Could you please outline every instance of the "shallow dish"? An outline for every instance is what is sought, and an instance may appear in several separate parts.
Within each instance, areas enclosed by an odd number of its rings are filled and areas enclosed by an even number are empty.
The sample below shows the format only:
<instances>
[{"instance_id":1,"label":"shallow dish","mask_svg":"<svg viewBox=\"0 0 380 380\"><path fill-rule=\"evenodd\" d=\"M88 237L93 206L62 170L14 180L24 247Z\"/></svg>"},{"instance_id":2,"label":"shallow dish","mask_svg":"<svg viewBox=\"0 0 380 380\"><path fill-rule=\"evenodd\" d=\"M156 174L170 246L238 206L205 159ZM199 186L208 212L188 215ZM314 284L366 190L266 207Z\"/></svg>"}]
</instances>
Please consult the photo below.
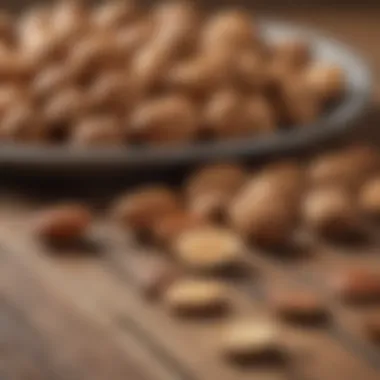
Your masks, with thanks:
<instances>
[{"instance_id":1,"label":"shallow dish","mask_svg":"<svg viewBox=\"0 0 380 380\"><path fill-rule=\"evenodd\" d=\"M340 65L346 73L347 79L347 87L345 95L339 103L316 122L311 125L300 126L270 134L257 137L240 139L218 142L197 143L175 147L133 147L100 149L96 148L76 148L65 146L33 146L8 144L0 146L0 165L25 166L38 168L101 167L118 167L122 166L129 167L173 166L181 164L190 164L213 160L230 159L260 158L273 154L284 153L320 143L346 133L364 113L368 106L371 89L371 79L369 71L366 65L360 57L343 44L319 33L308 29L281 22L265 20L260 23L265 37L271 40L295 36L301 36L309 42L313 50L316 59Z\"/></svg>"}]
</instances>

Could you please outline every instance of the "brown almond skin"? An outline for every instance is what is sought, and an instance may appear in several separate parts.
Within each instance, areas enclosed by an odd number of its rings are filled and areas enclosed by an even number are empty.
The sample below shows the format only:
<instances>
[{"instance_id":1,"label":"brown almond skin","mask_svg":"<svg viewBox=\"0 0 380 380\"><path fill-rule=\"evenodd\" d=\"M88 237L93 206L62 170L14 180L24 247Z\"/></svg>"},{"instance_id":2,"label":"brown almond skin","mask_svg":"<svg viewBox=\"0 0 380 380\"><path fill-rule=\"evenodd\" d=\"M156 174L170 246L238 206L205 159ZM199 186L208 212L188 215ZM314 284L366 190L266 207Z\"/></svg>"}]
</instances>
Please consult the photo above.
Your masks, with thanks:
<instances>
[{"instance_id":1,"label":"brown almond skin","mask_svg":"<svg viewBox=\"0 0 380 380\"><path fill-rule=\"evenodd\" d=\"M281 193L281 189L277 187L268 180L260 176L250 181L237 195L230 205L229 212L229 218L232 226L244 237L260 244L276 246L290 241L297 220L298 210L292 202L289 202L289 198Z\"/></svg>"},{"instance_id":2,"label":"brown almond skin","mask_svg":"<svg viewBox=\"0 0 380 380\"><path fill-rule=\"evenodd\" d=\"M337 295L345 301L354 303L379 302L380 300L380 274L370 270L362 268L354 268L343 271L332 278L334 288Z\"/></svg>"},{"instance_id":3,"label":"brown almond skin","mask_svg":"<svg viewBox=\"0 0 380 380\"><path fill-rule=\"evenodd\" d=\"M346 148L335 152L323 154L312 161L309 168L309 178L312 184L320 186L334 184L354 189L369 177L379 166L379 155L376 149L367 145L358 145Z\"/></svg>"},{"instance_id":4,"label":"brown almond skin","mask_svg":"<svg viewBox=\"0 0 380 380\"><path fill-rule=\"evenodd\" d=\"M171 246L174 241L185 231L204 225L207 225L207 222L199 216L190 213L185 211L178 211L173 213L165 215L157 220L153 227L153 234L154 238L159 244L163 244L165 246Z\"/></svg>"},{"instance_id":5,"label":"brown almond skin","mask_svg":"<svg viewBox=\"0 0 380 380\"><path fill-rule=\"evenodd\" d=\"M186 193L189 198L193 198L199 195L215 191L215 190L222 191L232 196L238 191L245 182L247 178L247 174L244 168L234 163L221 163L217 164L211 164L203 167L196 171L190 176L185 185Z\"/></svg>"},{"instance_id":6,"label":"brown almond skin","mask_svg":"<svg viewBox=\"0 0 380 380\"><path fill-rule=\"evenodd\" d=\"M307 227L317 233L330 237L336 237L340 238L347 237L353 233L359 232L360 228L357 210L352 197L346 190L338 187L329 187L311 191L305 198L303 205L303 219Z\"/></svg>"},{"instance_id":7,"label":"brown almond skin","mask_svg":"<svg viewBox=\"0 0 380 380\"><path fill-rule=\"evenodd\" d=\"M361 211L364 215L374 219L379 220L380 216L380 177L375 177L364 184L361 188L359 192L358 199L359 206Z\"/></svg>"},{"instance_id":8,"label":"brown almond skin","mask_svg":"<svg viewBox=\"0 0 380 380\"><path fill-rule=\"evenodd\" d=\"M117 118L112 116L96 116L83 119L78 124L74 126L71 139L73 145L82 147L95 146L121 146L124 142L124 132Z\"/></svg>"},{"instance_id":9,"label":"brown almond skin","mask_svg":"<svg viewBox=\"0 0 380 380\"><path fill-rule=\"evenodd\" d=\"M250 15L238 10L226 10L212 15L209 20L205 24L201 39L201 45L205 51L223 46L231 49L235 51L244 48L251 47L256 44L258 31L257 31Z\"/></svg>"},{"instance_id":10,"label":"brown almond skin","mask_svg":"<svg viewBox=\"0 0 380 380\"><path fill-rule=\"evenodd\" d=\"M40 113L39 110L34 107L34 105L27 102L22 102L8 109L5 113L1 124L0 133L1 137L6 140L28 142L36 143L46 141L48 134L48 130L43 117Z\"/></svg>"},{"instance_id":11,"label":"brown almond skin","mask_svg":"<svg viewBox=\"0 0 380 380\"><path fill-rule=\"evenodd\" d=\"M196 137L198 130L198 124L196 108L187 98L180 95L170 95L157 99L152 100L141 104L131 115L129 131L132 139L136 139L148 144L161 145L187 143L191 141Z\"/></svg>"},{"instance_id":12,"label":"brown almond skin","mask_svg":"<svg viewBox=\"0 0 380 380\"><path fill-rule=\"evenodd\" d=\"M35 216L34 223L36 233L40 238L56 242L75 241L83 237L92 220L91 212L84 206L79 204L63 204L41 211Z\"/></svg>"},{"instance_id":13,"label":"brown almond skin","mask_svg":"<svg viewBox=\"0 0 380 380\"><path fill-rule=\"evenodd\" d=\"M342 68L338 66L330 64L315 63L308 68L305 72L305 80L311 92L315 94L320 99L324 101L328 101L336 99L340 97L344 92L346 88L346 75Z\"/></svg>"},{"instance_id":14,"label":"brown almond skin","mask_svg":"<svg viewBox=\"0 0 380 380\"><path fill-rule=\"evenodd\" d=\"M283 40L278 42L271 46L271 50L273 59L277 60L292 68L298 69L298 70L303 68L310 62L311 58L311 50L309 44L305 41L301 39L291 39L287 38Z\"/></svg>"},{"instance_id":15,"label":"brown almond skin","mask_svg":"<svg viewBox=\"0 0 380 380\"><path fill-rule=\"evenodd\" d=\"M380 344L380 315L378 314L374 314L366 319L364 322L364 326L365 332L369 339L377 344Z\"/></svg>"},{"instance_id":16,"label":"brown almond skin","mask_svg":"<svg viewBox=\"0 0 380 380\"><path fill-rule=\"evenodd\" d=\"M158 220L166 215L174 213L181 209L182 209L180 200L175 193L164 187L156 186L154 187L144 188L122 196L116 203L113 209L113 212L117 220L124 226L130 228L138 233L152 233L152 228Z\"/></svg>"},{"instance_id":17,"label":"brown almond skin","mask_svg":"<svg viewBox=\"0 0 380 380\"><path fill-rule=\"evenodd\" d=\"M289 321L302 322L315 322L320 321L326 317L327 311L323 302L317 294L311 291L302 290L293 290L280 290L271 295L271 305L275 312L281 317Z\"/></svg>"}]
</instances>

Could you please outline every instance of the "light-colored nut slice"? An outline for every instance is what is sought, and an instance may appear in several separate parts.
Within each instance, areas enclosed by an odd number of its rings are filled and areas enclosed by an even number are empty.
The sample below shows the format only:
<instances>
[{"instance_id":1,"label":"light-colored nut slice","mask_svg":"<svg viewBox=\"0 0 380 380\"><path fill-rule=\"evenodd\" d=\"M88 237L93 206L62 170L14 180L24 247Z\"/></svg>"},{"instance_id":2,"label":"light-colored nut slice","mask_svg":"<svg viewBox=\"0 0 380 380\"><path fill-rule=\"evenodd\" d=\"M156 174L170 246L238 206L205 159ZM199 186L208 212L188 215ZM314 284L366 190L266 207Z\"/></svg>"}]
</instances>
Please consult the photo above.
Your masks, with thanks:
<instances>
[{"instance_id":1,"label":"light-colored nut slice","mask_svg":"<svg viewBox=\"0 0 380 380\"><path fill-rule=\"evenodd\" d=\"M360 190L358 203L361 211L366 215L372 218L378 219L380 216L380 177L376 177L366 182Z\"/></svg>"},{"instance_id":2,"label":"light-colored nut slice","mask_svg":"<svg viewBox=\"0 0 380 380\"><path fill-rule=\"evenodd\" d=\"M280 336L276 326L267 321L237 321L226 327L226 328L223 334L222 349L223 353L229 358L238 360L243 359L245 360L250 359L254 360L265 359L273 355L280 354L281 350Z\"/></svg>"},{"instance_id":3,"label":"light-colored nut slice","mask_svg":"<svg viewBox=\"0 0 380 380\"><path fill-rule=\"evenodd\" d=\"M195 279L186 279L184 280L179 280L171 285L164 296L164 302L169 309L177 314L186 315L200 315L219 313L227 310L229 303L229 293L227 288L222 284L216 281Z\"/></svg>"},{"instance_id":4,"label":"light-colored nut slice","mask_svg":"<svg viewBox=\"0 0 380 380\"><path fill-rule=\"evenodd\" d=\"M174 252L183 263L192 269L197 270L212 270L221 269L238 264L244 249L244 245L238 236L228 229L215 227L205 227L187 231L180 235L174 244Z\"/></svg>"},{"instance_id":5,"label":"light-colored nut slice","mask_svg":"<svg viewBox=\"0 0 380 380\"><path fill-rule=\"evenodd\" d=\"M304 222L311 230L324 235L335 237L342 237L347 236L351 233L360 231L360 227L357 210L352 197L350 193L339 187L328 187L311 191L306 197L304 201L302 213Z\"/></svg>"}]
</instances>

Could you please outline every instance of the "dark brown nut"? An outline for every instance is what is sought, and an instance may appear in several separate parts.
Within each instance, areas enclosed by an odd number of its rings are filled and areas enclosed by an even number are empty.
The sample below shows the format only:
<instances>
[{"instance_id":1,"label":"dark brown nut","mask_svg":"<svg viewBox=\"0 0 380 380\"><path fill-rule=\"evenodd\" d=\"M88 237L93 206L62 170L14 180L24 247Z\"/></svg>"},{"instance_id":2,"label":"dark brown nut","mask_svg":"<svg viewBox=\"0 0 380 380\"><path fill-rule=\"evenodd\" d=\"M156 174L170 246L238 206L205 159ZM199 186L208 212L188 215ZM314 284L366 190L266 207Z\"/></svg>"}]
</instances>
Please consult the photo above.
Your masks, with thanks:
<instances>
[{"instance_id":1,"label":"dark brown nut","mask_svg":"<svg viewBox=\"0 0 380 380\"><path fill-rule=\"evenodd\" d=\"M169 286L170 286L179 278L181 274L177 267L167 260L157 255L149 254L142 255L140 251L138 255L132 256L128 258L128 266L129 272L137 289L146 297L150 299L156 299L165 293Z\"/></svg>"},{"instance_id":2,"label":"dark brown nut","mask_svg":"<svg viewBox=\"0 0 380 380\"><path fill-rule=\"evenodd\" d=\"M189 200L188 205L189 210L193 215L205 220L212 222L217 222L217 223L225 221L229 203L230 203L232 196L220 189L221 190L213 190L206 193L201 193L195 197Z\"/></svg>"},{"instance_id":3,"label":"dark brown nut","mask_svg":"<svg viewBox=\"0 0 380 380\"><path fill-rule=\"evenodd\" d=\"M31 84L31 94L39 100L43 100L49 96L54 95L58 92L63 88L67 87L70 83L72 79L69 72L66 68L61 65L56 65L45 67L42 71L38 72Z\"/></svg>"},{"instance_id":4,"label":"dark brown nut","mask_svg":"<svg viewBox=\"0 0 380 380\"><path fill-rule=\"evenodd\" d=\"M380 177L375 177L364 184L360 190L359 197L358 201L360 209L364 214L372 218L378 219L380 216Z\"/></svg>"},{"instance_id":5,"label":"dark brown nut","mask_svg":"<svg viewBox=\"0 0 380 380\"><path fill-rule=\"evenodd\" d=\"M191 279L185 279L173 283L167 290L164 296L164 303L173 313L188 316L200 316L219 313L226 311L230 303L228 290L223 284L216 281Z\"/></svg>"},{"instance_id":6,"label":"dark brown nut","mask_svg":"<svg viewBox=\"0 0 380 380\"><path fill-rule=\"evenodd\" d=\"M184 211L179 211L174 213L165 215L157 220L153 227L153 235L155 240L160 244L167 246L171 246L172 244L183 232L204 226L208 223L205 220L198 216Z\"/></svg>"},{"instance_id":7,"label":"dark brown nut","mask_svg":"<svg viewBox=\"0 0 380 380\"><path fill-rule=\"evenodd\" d=\"M122 196L116 203L113 211L116 218L122 225L138 232L150 232L159 219L164 217L166 215L176 212L182 208L181 203L175 193L165 187L155 186L157 187L144 188Z\"/></svg>"},{"instance_id":8,"label":"dark brown nut","mask_svg":"<svg viewBox=\"0 0 380 380\"><path fill-rule=\"evenodd\" d=\"M92 219L92 214L84 205L72 203L74 204L64 204L55 206L39 212L35 217L34 222L35 231L38 237L51 241L58 242L75 241L82 238L90 226Z\"/></svg>"},{"instance_id":9,"label":"dark brown nut","mask_svg":"<svg viewBox=\"0 0 380 380\"><path fill-rule=\"evenodd\" d=\"M334 237L343 237L348 236L353 233L359 232L360 228L356 206L351 195L345 189L336 187L328 187L311 191L305 198L302 210L304 223L312 230L323 235Z\"/></svg>"},{"instance_id":10,"label":"dark brown nut","mask_svg":"<svg viewBox=\"0 0 380 380\"><path fill-rule=\"evenodd\" d=\"M346 88L346 75L344 71L341 67L331 64L316 63L305 71L305 81L311 92L324 101L334 100L343 95Z\"/></svg>"},{"instance_id":11,"label":"dark brown nut","mask_svg":"<svg viewBox=\"0 0 380 380\"><path fill-rule=\"evenodd\" d=\"M364 322L364 326L365 332L369 339L374 342L378 344L380 343L380 315L378 314L374 314L367 318Z\"/></svg>"},{"instance_id":12,"label":"dark brown nut","mask_svg":"<svg viewBox=\"0 0 380 380\"><path fill-rule=\"evenodd\" d=\"M245 50L236 56L236 65L235 69L238 82L242 84L244 87L261 90L267 87L271 80L270 75L268 68L268 64L264 58L257 51L251 50Z\"/></svg>"},{"instance_id":13,"label":"dark brown nut","mask_svg":"<svg viewBox=\"0 0 380 380\"><path fill-rule=\"evenodd\" d=\"M300 69L304 68L311 60L312 56L309 44L305 40L299 39L291 39L287 38L280 41L276 42L272 45L272 51L273 59L279 61L283 63L287 66L291 68Z\"/></svg>"},{"instance_id":14,"label":"dark brown nut","mask_svg":"<svg viewBox=\"0 0 380 380\"><path fill-rule=\"evenodd\" d=\"M257 41L258 33L257 28L253 22L250 15L241 11L231 10L223 11L212 16L210 18L205 24L201 38L201 44L204 51L212 50L221 46L226 47L235 51L244 48L250 48L253 46L257 45Z\"/></svg>"},{"instance_id":15,"label":"dark brown nut","mask_svg":"<svg viewBox=\"0 0 380 380\"><path fill-rule=\"evenodd\" d=\"M243 115L245 118L245 122L247 126L247 130L253 135L259 135L265 133L270 133L276 130L276 121L275 114L274 110L268 101L264 97L259 95L255 95L250 97L246 99L244 106L244 111Z\"/></svg>"},{"instance_id":16,"label":"dark brown nut","mask_svg":"<svg viewBox=\"0 0 380 380\"><path fill-rule=\"evenodd\" d=\"M298 75L293 75L284 80L283 79L280 91L280 105L281 107L280 112L282 113L281 117L284 122L292 126L302 126L307 125L316 121L322 112L322 105L320 101L308 87L304 81Z\"/></svg>"},{"instance_id":17,"label":"dark brown nut","mask_svg":"<svg viewBox=\"0 0 380 380\"><path fill-rule=\"evenodd\" d=\"M245 182L247 178L247 174L243 167L232 163L223 163L219 164L214 164L206 166L198 170L191 175L185 186L188 198L193 198L198 196L201 194L206 194L211 192L220 191L220 190L229 195L232 196L238 191Z\"/></svg>"},{"instance_id":18,"label":"dark brown nut","mask_svg":"<svg viewBox=\"0 0 380 380\"><path fill-rule=\"evenodd\" d=\"M49 99L46 104L44 110L44 115L48 123L53 126L57 125L60 126L63 124L70 123L83 117L86 114L88 107L86 94L77 87L66 87Z\"/></svg>"},{"instance_id":19,"label":"dark brown nut","mask_svg":"<svg viewBox=\"0 0 380 380\"><path fill-rule=\"evenodd\" d=\"M369 269L361 268L353 268L351 269L347 269L339 273L333 275L332 281L332 285L337 295L345 301L354 303L373 302L380 302L380 274Z\"/></svg>"},{"instance_id":20,"label":"dark brown nut","mask_svg":"<svg viewBox=\"0 0 380 380\"><path fill-rule=\"evenodd\" d=\"M239 361L242 360L251 360L258 361L278 357L281 353L283 349L279 332L276 325L271 323L266 320L260 321L236 321L227 326L222 336L221 350L223 355L230 359Z\"/></svg>"},{"instance_id":21,"label":"dark brown nut","mask_svg":"<svg viewBox=\"0 0 380 380\"><path fill-rule=\"evenodd\" d=\"M343 187L354 188L363 183L369 175L375 171L379 166L379 155L376 149L369 146L358 145L341 150L337 152L329 153L323 155L311 162L309 170L309 175L311 182L315 185L325 185L336 184Z\"/></svg>"},{"instance_id":22,"label":"dark brown nut","mask_svg":"<svg viewBox=\"0 0 380 380\"><path fill-rule=\"evenodd\" d=\"M170 95L164 97L145 102L131 115L129 131L132 138L150 144L163 144L186 143L193 140L196 136L198 132L198 124L196 108L188 99L180 95Z\"/></svg>"},{"instance_id":23,"label":"dark brown nut","mask_svg":"<svg viewBox=\"0 0 380 380\"><path fill-rule=\"evenodd\" d=\"M320 297L316 293L311 291L293 289L295 290L280 290L271 295L271 305L274 310L280 317L290 321L301 322L316 322L324 320L327 315L327 310L326 306Z\"/></svg>"},{"instance_id":24,"label":"dark brown nut","mask_svg":"<svg viewBox=\"0 0 380 380\"><path fill-rule=\"evenodd\" d=\"M191 2L181 1L168 1L158 4L153 10L153 16L155 24L154 40L154 44L158 45L168 51L173 58L183 53L193 49L200 27L199 15L197 10Z\"/></svg>"},{"instance_id":25,"label":"dark brown nut","mask_svg":"<svg viewBox=\"0 0 380 380\"><path fill-rule=\"evenodd\" d=\"M71 140L74 145L83 147L94 146L116 146L124 144L124 131L118 119L112 116L103 116L99 115L99 116L88 117L82 120L76 125L75 125L71 136Z\"/></svg>"},{"instance_id":26,"label":"dark brown nut","mask_svg":"<svg viewBox=\"0 0 380 380\"><path fill-rule=\"evenodd\" d=\"M192 269L200 271L210 271L228 268L239 264L245 247L239 237L227 229L209 226L210 227L201 227L186 231L180 235L174 243L173 248L174 252L178 258L183 264Z\"/></svg>"},{"instance_id":27,"label":"dark brown nut","mask_svg":"<svg viewBox=\"0 0 380 380\"><path fill-rule=\"evenodd\" d=\"M136 19L139 15L139 11L136 4L132 1L111 1L96 7L95 7L92 15L91 20L93 24L96 28L105 29L113 29L124 26L130 23Z\"/></svg>"},{"instance_id":28,"label":"dark brown nut","mask_svg":"<svg viewBox=\"0 0 380 380\"><path fill-rule=\"evenodd\" d=\"M128 75L126 71L107 71L98 76L93 85L89 88L88 95L89 106L96 111L102 109L106 111L113 110L123 115L127 113L140 97L139 89L137 83L130 77Z\"/></svg>"},{"instance_id":29,"label":"dark brown nut","mask_svg":"<svg viewBox=\"0 0 380 380\"><path fill-rule=\"evenodd\" d=\"M281 188L276 186L274 181L258 176L248 183L236 196L229 208L229 217L232 227L244 237L260 244L276 246L288 242L291 238L297 221L298 213L298 209L294 203L290 201L290 197L286 193L282 193Z\"/></svg>"},{"instance_id":30,"label":"dark brown nut","mask_svg":"<svg viewBox=\"0 0 380 380\"><path fill-rule=\"evenodd\" d=\"M35 108L31 103L24 102L14 105L6 111L2 120L0 131L0 134L3 139L14 141L31 142L40 142L46 139L48 132L45 121L41 115L39 110Z\"/></svg>"}]
</instances>

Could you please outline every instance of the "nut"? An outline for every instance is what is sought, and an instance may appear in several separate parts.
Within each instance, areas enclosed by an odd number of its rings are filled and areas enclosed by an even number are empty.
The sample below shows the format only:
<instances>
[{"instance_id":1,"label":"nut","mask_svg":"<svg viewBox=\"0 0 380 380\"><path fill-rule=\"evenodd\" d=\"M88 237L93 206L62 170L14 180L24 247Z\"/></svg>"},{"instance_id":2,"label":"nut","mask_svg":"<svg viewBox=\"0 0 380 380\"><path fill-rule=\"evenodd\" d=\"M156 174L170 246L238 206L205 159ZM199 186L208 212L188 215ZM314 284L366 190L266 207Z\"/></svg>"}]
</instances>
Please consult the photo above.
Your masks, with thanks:
<instances>
[{"instance_id":1,"label":"nut","mask_svg":"<svg viewBox=\"0 0 380 380\"><path fill-rule=\"evenodd\" d=\"M324 185L337 184L343 187L354 188L361 184L365 179L379 167L379 155L376 149L365 145L356 145L335 152L324 154L312 161L309 170L309 176L312 183L316 185Z\"/></svg>"},{"instance_id":2,"label":"nut","mask_svg":"<svg viewBox=\"0 0 380 380\"><path fill-rule=\"evenodd\" d=\"M266 321L261 321L237 321L227 326L223 334L222 347L223 354L229 358L235 360L255 360L267 359L278 355L282 350L279 333L276 326Z\"/></svg>"},{"instance_id":3,"label":"nut","mask_svg":"<svg viewBox=\"0 0 380 380\"><path fill-rule=\"evenodd\" d=\"M358 231L359 224L357 212L351 196L348 192L343 189L336 187L329 187L311 191L306 197L303 204L303 218L306 225L312 230L318 233L332 237L346 237L350 234Z\"/></svg>"},{"instance_id":4,"label":"nut","mask_svg":"<svg viewBox=\"0 0 380 380\"><path fill-rule=\"evenodd\" d=\"M279 316L287 320L298 322L316 322L324 319L327 315L326 307L323 302L317 294L311 291L303 290L298 290L279 290L272 295L271 300L272 307Z\"/></svg>"},{"instance_id":5,"label":"nut","mask_svg":"<svg viewBox=\"0 0 380 380\"><path fill-rule=\"evenodd\" d=\"M124 132L117 118L110 116L92 116L84 119L74 126L71 138L74 145L83 147L90 146L115 146L123 144L124 140Z\"/></svg>"},{"instance_id":6,"label":"nut","mask_svg":"<svg viewBox=\"0 0 380 380\"><path fill-rule=\"evenodd\" d=\"M40 142L46 139L48 132L44 121L38 110L31 104L27 102L23 102L13 106L14 107L8 109L5 113L1 125L0 134L3 139L21 142L34 142L32 143Z\"/></svg>"},{"instance_id":7,"label":"nut","mask_svg":"<svg viewBox=\"0 0 380 380\"><path fill-rule=\"evenodd\" d=\"M173 283L167 290L164 296L164 302L169 309L176 314L185 315L200 316L219 313L226 311L229 305L229 293L227 288L222 284L218 282L209 280L185 279Z\"/></svg>"},{"instance_id":8,"label":"nut","mask_svg":"<svg viewBox=\"0 0 380 380\"><path fill-rule=\"evenodd\" d=\"M205 226L207 222L199 216L181 210L171 214L168 214L158 219L153 228L153 235L156 241L165 246L171 246L174 241L184 232L192 229L199 228L199 226Z\"/></svg>"},{"instance_id":9,"label":"nut","mask_svg":"<svg viewBox=\"0 0 380 380\"><path fill-rule=\"evenodd\" d=\"M364 322L364 326L366 335L367 335L370 340L376 343L380 343L380 317L378 314L374 314L366 319Z\"/></svg>"},{"instance_id":10,"label":"nut","mask_svg":"<svg viewBox=\"0 0 380 380\"><path fill-rule=\"evenodd\" d=\"M334 100L338 98L344 93L346 86L346 75L344 71L341 67L331 64L315 63L305 71L305 80L311 92L324 101Z\"/></svg>"},{"instance_id":11,"label":"nut","mask_svg":"<svg viewBox=\"0 0 380 380\"><path fill-rule=\"evenodd\" d=\"M117 201L113 211L115 216L120 223L126 227L128 227L137 232L150 232L157 220L169 214L176 212L181 208L180 201L176 195L171 190L164 187L157 186L140 189L123 196Z\"/></svg>"},{"instance_id":12,"label":"nut","mask_svg":"<svg viewBox=\"0 0 380 380\"><path fill-rule=\"evenodd\" d=\"M40 238L56 242L75 241L83 237L88 229L93 218L90 211L84 206L80 204L61 204L39 212L35 217L34 224L36 233Z\"/></svg>"},{"instance_id":13,"label":"nut","mask_svg":"<svg viewBox=\"0 0 380 380\"><path fill-rule=\"evenodd\" d=\"M360 190L359 197L359 206L362 212L369 217L378 219L380 216L380 177L375 177L364 184Z\"/></svg>"},{"instance_id":14,"label":"nut","mask_svg":"<svg viewBox=\"0 0 380 380\"><path fill-rule=\"evenodd\" d=\"M135 3L131 1L111 1L113 2L108 2L99 6L94 9L91 19L95 27L101 29L112 29L124 26L135 20L138 15L138 11Z\"/></svg>"},{"instance_id":15,"label":"nut","mask_svg":"<svg viewBox=\"0 0 380 380\"><path fill-rule=\"evenodd\" d=\"M190 101L181 95L174 95L152 100L142 104L131 116L130 125L129 129L131 136L139 141L141 140L149 144L164 144L185 143L194 139L198 131L198 125L196 109Z\"/></svg>"},{"instance_id":16,"label":"nut","mask_svg":"<svg viewBox=\"0 0 380 380\"><path fill-rule=\"evenodd\" d=\"M192 269L202 271L215 270L227 268L238 264L242 256L244 248L243 244L239 238L232 232L224 228L213 227L202 227L186 231L180 235L174 243L173 249L178 258L187 266Z\"/></svg>"},{"instance_id":17,"label":"nut","mask_svg":"<svg viewBox=\"0 0 380 380\"><path fill-rule=\"evenodd\" d=\"M333 275L332 286L339 297L348 302L358 303L369 302L380 302L380 274L373 271L362 268L352 268Z\"/></svg>"},{"instance_id":18,"label":"nut","mask_svg":"<svg viewBox=\"0 0 380 380\"><path fill-rule=\"evenodd\" d=\"M245 185L232 202L229 208L229 219L234 229L247 239L251 239L260 244L269 245L275 245L282 244L289 241L292 235L297 219L298 210L295 206L294 202L290 202L290 197L285 193L272 181L263 175L255 178Z\"/></svg>"},{"instance_id":19,"label":"nut","mask_svg":"<svg viewBox=\"0 0 380 380\"><path fill-rule=\"evenodd\" d=\"M234 51L244 48L249 48L256 44L258 31L252 21L251 16L241 11L235 10L226 10L218 13L210 17L210 18L206 23L201 38L201 43L202 47L205 51L223 46L233 50Z\"/></svg>"},{"instance_id":20,"label":"nut","mask_svg":"<svg viewBox=\"0 0 380 380\"><path fill-rule=\"evenodd\" d=\"M241 187L245 182L247 174L243 168L233 163L221 163L219 164L214 164L203 167L192 174L186 184L186 193L189 198L193 198L198 196L201 194L205 194L221 190L232 197Z\"/></svg>"},{"instance_id":21,"label":"nut","mask_svg":"<svg viewBox=\"0 0 380 380\"><path fill-rule=\"evenodd\" d=\"M280 41L275 42L272 46L272 51L273 59L277 60L283 63L289 67L297 69L301 69L305 67L309 62L311 58L311 51L310 47L307 42L301 39L291 39L287 38Z\"/></svg>"}]
</instances>

